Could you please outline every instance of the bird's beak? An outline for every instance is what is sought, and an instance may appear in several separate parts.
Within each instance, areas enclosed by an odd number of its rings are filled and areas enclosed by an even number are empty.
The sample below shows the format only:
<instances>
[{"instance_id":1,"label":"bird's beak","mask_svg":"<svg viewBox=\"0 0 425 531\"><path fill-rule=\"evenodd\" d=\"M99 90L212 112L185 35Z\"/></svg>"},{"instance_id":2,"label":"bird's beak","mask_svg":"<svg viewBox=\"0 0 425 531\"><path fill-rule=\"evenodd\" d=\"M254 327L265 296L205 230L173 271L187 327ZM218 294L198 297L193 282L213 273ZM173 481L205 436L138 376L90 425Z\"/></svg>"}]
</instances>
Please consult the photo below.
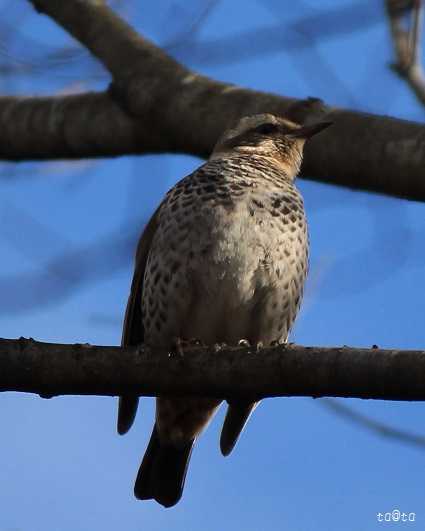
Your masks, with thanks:
<instances>
[{"instance_id":1,"label":"bird's beak","mask_svg":"<svg viewBox=\"0 0 425 531\"><path fill-rule=\"evenodd\" d=\"M302 138L307 139L315 135L328 127L334 123L330 121L322 121L324 122L313 123L315 124L307 125L303 126L287 135L288 136L296 138Z\"/></svg>"}]
</instances>

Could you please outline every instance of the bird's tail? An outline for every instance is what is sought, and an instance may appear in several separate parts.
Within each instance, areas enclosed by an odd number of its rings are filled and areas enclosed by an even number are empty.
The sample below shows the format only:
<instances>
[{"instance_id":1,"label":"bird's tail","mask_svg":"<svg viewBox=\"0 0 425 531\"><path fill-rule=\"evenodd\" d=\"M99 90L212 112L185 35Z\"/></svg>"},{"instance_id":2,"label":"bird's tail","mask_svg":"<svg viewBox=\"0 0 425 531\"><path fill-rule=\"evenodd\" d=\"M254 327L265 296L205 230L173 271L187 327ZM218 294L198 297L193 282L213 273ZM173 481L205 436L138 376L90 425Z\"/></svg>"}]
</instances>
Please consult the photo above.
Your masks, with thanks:
<instances>
[{"instance_id":1,"label":"bird's tail","mask_svg":"<svg viewBox=\"0 0 425 531\"><path fill-rule=\"evenodd\" d=\"M125 434L131 427L133 423L137 410L138 406L139 398L138 396L125 396L119 398L117 428L118 433L121 435Z\"/></svg>"},{"instance_id":2,"label":"bird's tail","mask_svg":"<svg viewBox=\"0 0 425 531\"><path fill-rule=\"evenodd\" d=\"M134 494L139 500L154 499L165 507L171 507L181 499L187 470L192 450L195 440L190 441L181 448L167 445L161 445L157 431L156 425L155 425L145 454L137 475L134 490Z\"/></svg>"}]
</instances>

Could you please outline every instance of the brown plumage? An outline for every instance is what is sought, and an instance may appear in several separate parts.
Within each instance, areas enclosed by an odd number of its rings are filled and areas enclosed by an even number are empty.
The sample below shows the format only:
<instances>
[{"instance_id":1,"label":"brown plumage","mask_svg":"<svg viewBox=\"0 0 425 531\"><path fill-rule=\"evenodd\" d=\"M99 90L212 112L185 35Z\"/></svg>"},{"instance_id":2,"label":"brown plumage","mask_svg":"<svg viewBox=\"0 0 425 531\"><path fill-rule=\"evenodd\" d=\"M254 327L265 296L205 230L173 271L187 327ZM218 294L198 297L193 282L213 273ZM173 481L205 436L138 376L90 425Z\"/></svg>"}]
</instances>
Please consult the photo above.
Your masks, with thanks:
<instances>
[{"instance_id":1,"label":"brown plumage","mask_svg":"<svg viewBox=\"0 0 425 531\"><path fill-rule=\"evenodd\" d=\"M236 344L243 339L254 345L285 342L300 305L308 263L308 237L302 199L293 182L301 163L303 145L306 139L330 125L326 122L302 127L271 115L257 115L242 119L235 128L227 131L219 141L209 161L174 186L167 194L147 225L139 243L136 256L136 266L126 313L122 344L129 345L143 342L166 349L174 349L176 339L198 339L209 346L218 343ZM139 499L154 499L166 507L174 505L181 497L187 468L194 442L212 418L220 402L212 398L172 397L157 397L156 420L150 441L136 479L135 494ZM226 456L231 452L255 404L234 401L229 406L220 441L221 452ZM128 396L119 399L118 431L123 434L130 428L136 412L138 397Z\"/></svg>"}]
</instances>

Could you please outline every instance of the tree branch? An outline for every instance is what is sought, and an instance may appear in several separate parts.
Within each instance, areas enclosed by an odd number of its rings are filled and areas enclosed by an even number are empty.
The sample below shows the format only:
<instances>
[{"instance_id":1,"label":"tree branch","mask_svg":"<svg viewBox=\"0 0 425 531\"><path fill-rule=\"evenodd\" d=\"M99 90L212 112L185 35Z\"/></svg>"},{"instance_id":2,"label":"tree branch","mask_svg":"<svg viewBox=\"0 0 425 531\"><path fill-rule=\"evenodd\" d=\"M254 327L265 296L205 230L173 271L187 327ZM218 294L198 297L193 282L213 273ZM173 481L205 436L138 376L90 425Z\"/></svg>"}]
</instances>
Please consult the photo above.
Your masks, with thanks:
<instances>
[{"instance_id":1,"label":"tree branch","mask_svg":"<svg viewBox=\"0 0 425 531\"><path fill-rule=\"evenodd\" d=\"M387 0L386 6L396 58L396 62L392 66L393 70L408 83L420 102L425 105L425 74L421 62L421 42L423 9L422 0ZM407 30L403 28L403 19L410 10L411 16L410 26Z\"/></svg>"},{"instance_id":2,"label":"tree branch","mask_svg":"<svg viewBox=\"0 0 425 531\"><path fill-rule=\"evenodd\" d=\"M191 347L182 356L152 349L145 345L138 348L126 348L106 346L48 344L22 338L18 340L0 339L0 391L19 391L36 393L45 397L68 394L107 395L138 394L142 396L171 395L209 396L226 399L246 398L255 399L275 396L350 397L395 400L425 400L425 352L371 349L305 347L293 345L284 345L262 349L223 346L219 348Z\"/></svg>"},{"instance_id":3,"label":"tree branch","mask_svg":"<svg viewBox=\"0 0 425 531\"><path fill-rule=\"evenodd\" d=\"M99 59L115 79L119 79L123 82L133 82L137 77L154 78L151 71L169 69L172 74L186 75L189 71L140 35L101 0L73 0L65 2L57 2L57 0L29 0L38 11L46 14L66 30Z\"/></svg>"},{"instance_id":4,"label":"tree branch","mask_svg":"<svg viewBox=\"0 0 425 531\"><path fill-rule=\"evenodd\" d=\"M328 399L320 400L320 405L325 406L339 416L346 419L371 432L379 436L394 440L401 443L425 449L425 436L420 434L410 432L371 418L370 417L352 409L339 401Z\"/></svg>"},{"instance_id":5,"label":"tree branch","mask_svg":"<svg viewBox=\"0 0 425 531\"><path fill-rule=\"evenodd\" d=\"M425 127L420 124L329 107L317 99L299 100L251 90L219 82L191 72L148 41L140 37L102 2L91 0L75 0L63 3L52 0L32 0L34 4L60 23L94 53L112 72L114 79L111 91L104 94L88 94L69 97L24 99L0 98L0 126L2 133L0 155L3 159L16 160L111 156L135 153L180 152L207 157L222 131L241 116L261 112L272 112L300 122L329 119L335 122L334 126L311 141L305 151L303 174L311 178L357 188L364 188L417 199L425 199L425 181L422 174L425 161ZM79 29L82 18L84 27Z\"/></svg>"},{"instance_id":6,"label":"tree branch","mask_svg":"<svg viewBox=\"0 0 425 531\"><path fill-rule=\"evenodd\" d=\"M87 93L69 96L30 98L8 97L0 97L0 128L2 132L0 146L0 157L4 160L68 159L90 157L115 156L133 151L137 153L140 143L149 150L152 144L148 129L143 126L143 122L134 120L126 113L105 93Z\"/></svg>"}]
</instances>

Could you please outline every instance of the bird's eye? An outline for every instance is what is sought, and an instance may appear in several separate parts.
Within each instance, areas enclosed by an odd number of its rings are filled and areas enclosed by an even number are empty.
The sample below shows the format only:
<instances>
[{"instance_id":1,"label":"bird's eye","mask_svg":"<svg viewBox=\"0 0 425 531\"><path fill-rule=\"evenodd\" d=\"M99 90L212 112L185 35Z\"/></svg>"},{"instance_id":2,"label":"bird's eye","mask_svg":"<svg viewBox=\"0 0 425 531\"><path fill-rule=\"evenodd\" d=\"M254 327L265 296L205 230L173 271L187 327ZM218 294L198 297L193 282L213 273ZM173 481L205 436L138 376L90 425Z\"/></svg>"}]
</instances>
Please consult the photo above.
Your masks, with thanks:
<instances>
[{"instance_id":1,"label":"bird's eye","mask_svg":"<svg viewBox=\"0 0 425 531\"><path fill-rule=\"evenodd\" d=\"M256 128L256 132L262 135L270 135L276 132L278 128L279 127L275 124L270 123L266 123L261 125Z\"/></svg>"}]
</instances>

